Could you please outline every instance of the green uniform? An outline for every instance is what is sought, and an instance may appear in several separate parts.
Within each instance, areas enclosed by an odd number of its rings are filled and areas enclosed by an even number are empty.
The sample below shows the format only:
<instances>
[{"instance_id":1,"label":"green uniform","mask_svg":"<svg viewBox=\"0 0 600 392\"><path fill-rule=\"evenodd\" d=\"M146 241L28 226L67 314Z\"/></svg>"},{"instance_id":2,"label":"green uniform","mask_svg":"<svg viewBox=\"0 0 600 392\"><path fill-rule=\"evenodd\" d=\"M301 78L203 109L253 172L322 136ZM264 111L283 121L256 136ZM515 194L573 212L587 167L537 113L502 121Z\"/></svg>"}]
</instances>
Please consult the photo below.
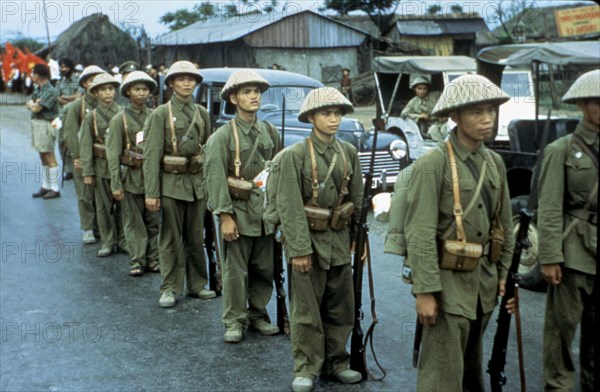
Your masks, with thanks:
<instances>
[{"instance_id":1,"label":"green uniform","mask_svg":"<svg viewBox=\"0 0 600 392\"><path fill-rule=\"evenodd\" d=\"M87 92L83 97L80 97L66 106L63 115L63 122L62 135L67 151L73 159L79 158L79 131L84 118L85 114L94 109L98 104L97 97ZM81 229L85 231L96 229L96 223L93 188L84 185L81 172L74 171L73 177L77 198Z\"/></svg>"},{"instance_id":2,"label":"green uniform","mask_svg":"<svg viewBox=\"0 0 600 392\"><path fill-rule=\"evenodd\" d=\"M461 204L465 209L472 198L478 182L467 165L472 165L478 176L484 162L488 161L482 190L474 207L463 219L467 241L484 245L488 242L492 217L501 197L499 215L501 225L506 231L504 247L499 261L495 265L484 256L480 258L479 265L472 271L460 271L440 269L438 259L438 246L437 241L454 221L452 177L446 147L441 145L420 159L413 166L408 189L405 233L407 242L408 264L412 267L413 294L433 293L438 304L438 321L434 326L424 326L417 382L417 391L444 390L484 390L481 368L482 362L482 335L497 300L499 279L506 278L511 261L513 245L510 199L506 178L505 167L500 157L482 144L475 150L470 152L458 142L455 132L451 132L450 140L455 152L459 183ZM488 150L496 164L490 164ZM452 234L449 239L457 238Z\"/></svg>"},{"instance_id":3,"label":"green uniform","mask_svg":"<svg viewBox=\"0 0 600 392\"><path fill-rule=\"evenodd\" d=\"M350 250L351 236L349 227L336 232L330 228L323 232L310 231L303 207L311 197L312 176L310 155L306 142L300 142L288 148L281 157L280 166L282 173L277 194L277 205L285 241L285 249L288 262L294 257L312 255L312 269L307 273L299 273L288 266L291 284L290 293L292 353L294 358L294 373L296 377L311 377L335 374L348 369L349 355L346 350L346 344L352 330L354 319L354 301ZM314 132L309 136L314 144L320 186L318 205L324 208L334 208L337 204L338 194L344 173L344 160L341 155L342 149L347 161L347 171L350 177L347 200L354 203L356 209L353 218L356 225L360 215L363 185L360 164L356 148L345 142L326 144L319 140ZM335 154L337 158L331 175L327 175Z\"/></svg>"},{"instance_id":4,"label":"green uniform","mask_svg":"<svg viewBox=\"0 0 600 392\"><path fill-rule=\"evenodd\" d=\"M69 78L63 77L56 86L58 91L58 96L71 96L79 91L79 86L78 77L73 73ZM63 120L63 128L61 129L59 143L62 152L62 150L65 142L64 137L64 120L65 110L68 104L62 105L59 102L59 114ZM64 169L65 173L74 173L72 158L67 150L62 158L63 158L65 167Z\"/></svg>"},{"instance_id":5,"label":"green uniform","mask_svg":"<svg viewBox=\"0 0 600 392\"><path fill-rule=\"evenodd\" d=\"M581 391L594 391L594 372L595 320L594 286L597 259L597 194L587 212L583 209L594 186L598 180L598 170L590 158L569 135L555 141L546 148L540 179L538 221L540 248L540 263L545 264L561 264L563 279L559 285L548 285L544 332L544 381L546 390L567 391L574 389L576 373L571 347L578 324L581 323L580 353L581 379ZM580 121L575 131L587 145L598 150L599 145L598 131ZM575 224L564 239L563 234L566 228L573 223Z\"/></svg>"},{"instance_id":6,"label":"green uniform","mask_svg":"<svg viewBox=\"0 0 600 392\"><path fill-rule=\"evenodd\" d=\"M207 271L202 240L206 207L205 189L201 172L194 174L190 173L176 174L163 172L161 166L164 155L172 155L171 131L167 103L156 108L149 117L144 136L145 143L143 172L146 198L161 198L162 220L159 237L159 259L162 282L160 292L171 291L181 295L186 277L188 292L197 293L208 283ZM190 158L200 152L211 131L210 117L204 108L191 102L184 102L174 96L171 101L176 138L179 155ZM200 114L193 127L189 127L197 109Z\"/></svg>"},{"instance_id":7,"label":"green uniform","mask_svg":"<svg viewBox=\"0 0 600 392\"><path fill-rule=\"evenodd\" d=\"M110 183L111 176L108 168L107 159L95 157L93 153L93 143L104 143L110 120L121 110L115 102L108 107L100 104L93 110L86 114L80 130L80 155L83 177L90 176L95 177L94 195L95 201L97 222L103 246L112 248L118 244L125 249L122 228L122 219L119 211L113 211L113 204L117 202L113 201ZM96 119L94 127L94 111L96 111Z\"/></svg>"},{"instance_id":8,"label":"green uniform","mask_svg":"<svg viewBox=\"0 0 600 392\"><path fill-rule=\"evenodd\" d=\"M266 227L262 218L264 205L264 193L255 186L249 200L232 200L228 191L227 176L235 176L235 153L236 147L232 125L228 123L217 130L208 140L205 152L205 177L210 209L217 217L222 213L231 214L236 222L240 236L237 240L225 243L225 259L222 263L223 303L223 321L227 328L236 324L244 325L249 324L258 319L270 320L266 307L272 295L274 270L273 251L273 240L272 227ZM271 160L276 153L279 142L277 130L270 124L257 120L252 124L247 123L237 117L235 119L238 131L241 166L240 176L249 180L255 178L265 167L265 161ZM259 144L254 149L255 142Z\"/></svg>"},{"instance_id":9,"label":"green uniform","mask_svg":"<svg viewBox=\"0 0 600 392\"><path fill-rule=\"evenodd\" d=\"M446 125L444 128L445 122L441 123L438 117L431 116L432 111L440 97L440 92L431 91L423 98L416 96L411 99L402 110L401 115L402 118L408 118L418 123L419 121L419 114L426 113L430 116L427 122L427 134L433 139L439 141L444 140L448 133Z\"/></svg>"},{"instance_id":10,"label":"green uniform","mask_svg":"<svg viewBox=\"0 0 600 392\"><path fill-rule=\"evenodd\" d=\"M121 164L120 159L126 148L141 153L144 143L136 144L140 139L138 135L143 135L143 126L151 110L145 107L141 110L135 109L131 106L127 106L124 110L113 117L110 123L106 141L108 166L111 178L110 184L113 192L124 190L123 210L124 232L131 261L131 267L140 267L145 268L149 261L158 261L158 247L159 217L158 212L151 212L145 208L145 194L143 174L142 168L136 169Z\"/></svg>"}]
</instances>

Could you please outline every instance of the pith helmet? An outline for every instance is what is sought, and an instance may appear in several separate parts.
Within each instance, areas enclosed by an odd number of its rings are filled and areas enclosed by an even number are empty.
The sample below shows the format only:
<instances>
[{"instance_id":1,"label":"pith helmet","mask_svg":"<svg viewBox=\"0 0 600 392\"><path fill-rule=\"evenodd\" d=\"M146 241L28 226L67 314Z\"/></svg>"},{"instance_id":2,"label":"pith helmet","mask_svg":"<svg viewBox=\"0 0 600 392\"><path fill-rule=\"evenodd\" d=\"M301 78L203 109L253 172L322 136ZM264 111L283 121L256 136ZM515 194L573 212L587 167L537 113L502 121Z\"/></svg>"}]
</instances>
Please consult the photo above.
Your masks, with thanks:
<instances>
[{"instance_id":1,"label":"pith helmet","mask_svg":"<svg viewBox=\"0 0 600 392\"><path fill-rule=\"evenodd\" d=\"M89 88L89 89L92 93L98 87L102 85L109 84L113 84L116 90L119 86L119 82L111 75L107 73L102 73L95 76Z\"/></svg>"},{"instance_id":2,"label":"pith helmet","mask_svg":"<svg viewBox=\"0 0 600 392\"><path fill-rule=\"evenodd\" d=\"M488 79L480 75L467 74L459 77L447 84L432 112L432 116L443 116L447 115L454 110L478 104L489 103L496 105L500 105L508 101L510 97Z\"/></svg>"},{"instance_id":3,"label":"pith helmet","mask_svg":"<svg viewBox=\"0 0 600 392\"><path fill-rule=\"evenodd\" d=\"M221 99L228 100L231 93L232 93L244 85L257 85L262 93L263 93L269 88L270 84L263 78L254 71L247 69L242 69L237 71L236 71L230 75L221 93Z\"/></svg>"},{"instance_id":4,"label":"pith helmet","mask_svg":"<svg viewBox=\"0 0 600 392\"><path fill-rule=\"evenodd\" d=\"M323 87L310 91L303 103L298 116L298 120L305 123L309 123L308 119L308 115L312 112L316 110L335 106L340 107L343 115L353 112L353 107L350 101L338 90L332 87Z\"/></svg>"},{"instance_id":5,"label":"pith helmet","mask_svg":"<svg viewBox=\"0 0 600 392\"><path fill-rule=\"evenodd\" d=\"M195 78L198 85L204 79L196 68L191 62L187 61L179 61L172 64L168 71L167 75L165 77L164 81L165 85L168 85L169 81L174 77L178 75L189 75Z\"/></svg>"},{"instance_id":6,"label":"pith helmet","mask_svg":"<svg viewBox=\"0 0 600 392\"><path fill-rule=\"evenodd\" d=\"M119 73L128 73L139 70L139 66L137 62L133 61L126 61L119 66Z\"/></svg>"},{"instance_id":7,"label":"pith helmet","mask_svg":"<svg viewBox=\"0 0 600 392\"><path fill-rule=\"evenodd\" d=\"M105 73L105 71L99 67L95 65L90 65L83 69L83 70L79 77L79 86L83 88L84 87L83 83L88 77L97 75L103 73Z\"/></svg>"},{"instance_id":8,"label":"pith helmet","mask_svg":"<svg viewBox=\"0 0 600 392\"><path fill-rule=\"evenodd\" d=\"M576 103L576 100L594 98L600 98L600 69L590 71L578 77L565 94L562 99L562 102L567 103Z\"/></svg>"},{"instance_id":9,"label":"pith helmet","mask_svg":"<svg viewBox=\"0 0 600 392\"><path fill-rule=\"evenodd\" d=\"M146 73L142 71L133 71L127 75L120 87L120 91L121 95L125 97L129 97L127 94L127 89L131 86L137 83L144 83L148 85L150 92L154 91L158 84Z\"/></svg>"},{"instance_id":10,"label":"pith helmet","mask_svg":"<svg viewBox=\"0 0 600 392\"><path fill-rule=\"evenodd\" d=\"M411 80L410 84L410 88L412 89L416 86L420 84L424 84L430 87L431 87L431 83L429 78L427 76L421 75L417 75Z\"/></svg>"}]
</instances>

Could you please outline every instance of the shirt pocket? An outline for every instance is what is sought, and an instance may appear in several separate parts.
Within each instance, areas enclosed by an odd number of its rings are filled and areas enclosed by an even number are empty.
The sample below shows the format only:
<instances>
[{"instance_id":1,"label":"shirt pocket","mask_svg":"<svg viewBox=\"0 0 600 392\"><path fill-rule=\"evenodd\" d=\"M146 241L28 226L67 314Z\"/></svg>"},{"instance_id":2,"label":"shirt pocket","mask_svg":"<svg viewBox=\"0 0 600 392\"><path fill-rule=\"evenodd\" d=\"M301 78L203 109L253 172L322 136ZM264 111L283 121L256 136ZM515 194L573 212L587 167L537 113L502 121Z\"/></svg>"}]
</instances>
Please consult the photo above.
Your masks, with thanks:
<instances>
[{"instance_id":1,"label":"shirt pocket","mask_svg":"<svg viewBox=\"0 0 600 392\"><path fill-rule=\"evenodd\" d=\"M593 168L593 164L590 158L586 155L579 151L571 150L571 151L565 162L566 170L566 180L567 182L566 187L572 192L584 191L591 188L593 184L593 179L596 178L596 174L592 173ZM575 157L579 155L579 159Z\"/></svg>"}]
</instances>

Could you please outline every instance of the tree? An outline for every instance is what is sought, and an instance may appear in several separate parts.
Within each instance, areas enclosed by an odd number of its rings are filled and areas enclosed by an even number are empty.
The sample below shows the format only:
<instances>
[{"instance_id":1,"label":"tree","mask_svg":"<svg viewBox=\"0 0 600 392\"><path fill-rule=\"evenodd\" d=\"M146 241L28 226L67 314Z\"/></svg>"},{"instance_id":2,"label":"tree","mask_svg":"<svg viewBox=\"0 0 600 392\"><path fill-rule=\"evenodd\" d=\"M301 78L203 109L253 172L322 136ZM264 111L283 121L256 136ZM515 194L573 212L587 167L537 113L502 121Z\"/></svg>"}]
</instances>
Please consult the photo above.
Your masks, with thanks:
<instances>
[{"instance_id":1,"label":"tree","mask_svg":"<svg viewBox=\"0 0 600 392\"><path fill-rule=\"evenodd\" d=\"M463 13L463 7L461 5L457 4L453 4L450 8L451 12L454 13L459 13L457 14Z\"/></svg>"},{"instance_id":2,"label":"tree","mask_svg":"<svg viewBox=\"0 0 600 392\"><path fill-rule=\"evenodd\" d=\"M427 13L430 15L435 15L439 13L442 9L440 5L438 4L431 4L427 9Z\"/></svg>"},{"instance_id":3,"label":"tree","mask_svg":"<svg viewBox=\"0 0 600 392\"><path fill-rule=\"evenodd\" d=\"M494 10L493 16L500 24L506 36L501 38L502 43L509 44L523 40L526 33L526 26L536 21L540 15L534 0L510 0L508 1L500 0Z\"/></svg>"},{"instance_id":4,"label":"tree","mask_svg":"<svg viewBox=\"0 0 600 392\"><path fill-rule=\"evenodd\" d=\"M380 0L376 1L366 0L325 0L325 8L337 12L340 16L344 16L353 11L362 11L368 14L370 18L378 27L382 34L388 31L394 22L395 18L395 13L400 3L400 0Z\"/></svg>"}]
</instances>

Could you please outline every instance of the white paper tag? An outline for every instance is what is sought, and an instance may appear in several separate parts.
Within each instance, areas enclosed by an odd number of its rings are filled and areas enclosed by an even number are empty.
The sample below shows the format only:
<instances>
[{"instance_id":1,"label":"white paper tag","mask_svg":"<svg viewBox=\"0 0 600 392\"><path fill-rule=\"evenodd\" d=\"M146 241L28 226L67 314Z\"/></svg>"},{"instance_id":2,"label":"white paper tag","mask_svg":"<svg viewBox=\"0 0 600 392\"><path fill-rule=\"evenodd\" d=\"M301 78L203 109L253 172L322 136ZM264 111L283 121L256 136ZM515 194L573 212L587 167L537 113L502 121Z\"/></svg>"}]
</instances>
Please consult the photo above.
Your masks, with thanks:
<instances>
[{"instance_id":1,"label":"white paper tag","mask_svg":"<svg viewBox=\"0 0 600 392\"><path fill-rule=\"evenodd\" d=\"M144 135L143 131L140 131L136 133L136 145L139 144L143 143L144 139Z\"/></svg>"},{"instance_id":2,"label":"white paper tag","mask_svg":"<svg viewBox=\"0 0 600 392\"><path fill-rule=\"evenodd\" d=\"M258 188L262 191L264 192L266 189L266 183L269 173L267 170L262 170L253 180L253 181L257 187Z\"/></svg>"}]
</instances>

